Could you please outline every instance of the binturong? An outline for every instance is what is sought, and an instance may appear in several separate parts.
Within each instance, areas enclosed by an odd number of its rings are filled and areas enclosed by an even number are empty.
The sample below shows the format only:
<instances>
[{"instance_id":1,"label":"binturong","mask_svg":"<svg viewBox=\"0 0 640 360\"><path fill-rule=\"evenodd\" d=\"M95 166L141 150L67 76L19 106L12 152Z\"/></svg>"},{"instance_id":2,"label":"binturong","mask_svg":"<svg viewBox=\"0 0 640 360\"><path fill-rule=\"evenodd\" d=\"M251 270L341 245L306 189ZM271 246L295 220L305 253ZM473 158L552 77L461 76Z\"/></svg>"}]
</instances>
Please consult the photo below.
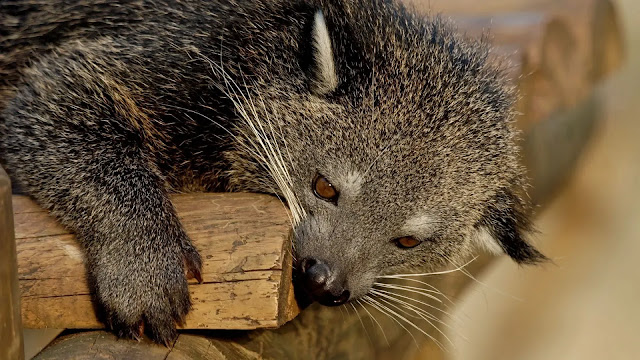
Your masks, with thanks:
<instances>
[{"instance_id":1,"label":"binturong","mask_svg":"<svg viewBox=\"0 0 640 360\"><path fill-rule=\"evenodd\" d=\"M505 253L519 263L528 264L546 260L525 238L531 227L529 205L523 195L526 183L519 161L513 106L515 95L500 61L492 59L487 42L462 37L448 21L416 15L396 2L384 0L271 0L267 1L145 0L62 0L40 1L0 1L0 156L18 189L34 198L76 234L86 252L89 279L106 323L121 336L138 337L143 328L159 343L170 343L191 305L184 270L200 278L201 260L180 223L167 194L177 191L244 191L268 193L280 197L289 207L292 216L295 277L306 296L325 305L337 305L366 296L379 275L438 269L463 260L478 247Z\"/></svg>"}]
</instances>

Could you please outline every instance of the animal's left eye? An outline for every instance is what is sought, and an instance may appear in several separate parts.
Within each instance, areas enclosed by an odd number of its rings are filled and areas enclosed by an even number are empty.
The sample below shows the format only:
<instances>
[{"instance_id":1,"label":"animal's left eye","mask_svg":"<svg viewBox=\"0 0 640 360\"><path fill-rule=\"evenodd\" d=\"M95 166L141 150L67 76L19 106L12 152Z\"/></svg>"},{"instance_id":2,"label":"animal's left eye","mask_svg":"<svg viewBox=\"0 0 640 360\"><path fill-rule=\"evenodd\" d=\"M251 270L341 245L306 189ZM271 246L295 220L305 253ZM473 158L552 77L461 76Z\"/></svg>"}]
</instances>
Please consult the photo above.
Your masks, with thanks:
<instances>
[{"instance_id":1,"label":"animal's left eye","mask_svg":"<svg viewBox=\"0 0 640 360\"><path fill-rule=\"evenodd\" d=\"M400 248L407 249L415 247L421 243L421 241L413 237L409 236L404 236L406 237L401 237L393 240L394 243Z\"/></svg>"},{"instance_id":2,"label":"animal's left eye","mask_svg":"<svg viewBox=\"0 0 640 360\"><path fill-rule=\"evenodd\" d=\"M337 201L339 193L333 185L321 174L317 174L312 183L312 188L315 195L319 198L323 200L331 202L335 204Z\"/></svg>"}]
</instances>

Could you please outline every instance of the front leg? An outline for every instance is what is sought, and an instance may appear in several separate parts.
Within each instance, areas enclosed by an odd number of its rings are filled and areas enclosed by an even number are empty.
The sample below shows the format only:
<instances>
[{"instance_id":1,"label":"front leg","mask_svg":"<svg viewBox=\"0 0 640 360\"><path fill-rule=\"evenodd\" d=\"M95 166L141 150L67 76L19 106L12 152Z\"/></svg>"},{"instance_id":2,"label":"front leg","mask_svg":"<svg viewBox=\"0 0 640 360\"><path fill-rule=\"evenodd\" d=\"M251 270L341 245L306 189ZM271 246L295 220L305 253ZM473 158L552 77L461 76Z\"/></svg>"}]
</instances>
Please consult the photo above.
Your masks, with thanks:
<instances>
[{"instance_id":1,"label":"front leg","mask_svg":"<svg viewBox=\"0 0 640 360\"><path fill-rule=\"evenodd\" d=\"M184 269L200 279L201 259L181 226L164 187L165 180L154 165L153 138L154 130L149 115L136 106L139 95L121 82L123 78L132 77L104 44L96 43L89 45L78 44L54 53L28 70L18 91L0 117L0 154L14 180L64 224L73 230L86 250L89 279L98 301L104 312L106 323L123 336L138 337L144 327L155 341L167 344L176 336L175 324L183 321L191 305Z\"/></svg>"},{"instance_id":2,"label":"front leg","mask_svg":"<svg viewBox=\"0 0 640 360\"><path fill-rule=\"evenodd\" d=\"M81 240L87 251L89 278L94 288L97 299L103 308L107 324L122 336L137 338L141 333L144 325L155 340L166 344L175 338L175 324L183 321L191 305L185 277L185 269L200 280L200 258L178 221L173 208L157 177L150 172L143 164L123 154L109 158L104 157L96 163L101 172L94 175L101 183L82 186L80 197L83 219L74 219Z\"/></svg>"}]
</instances>

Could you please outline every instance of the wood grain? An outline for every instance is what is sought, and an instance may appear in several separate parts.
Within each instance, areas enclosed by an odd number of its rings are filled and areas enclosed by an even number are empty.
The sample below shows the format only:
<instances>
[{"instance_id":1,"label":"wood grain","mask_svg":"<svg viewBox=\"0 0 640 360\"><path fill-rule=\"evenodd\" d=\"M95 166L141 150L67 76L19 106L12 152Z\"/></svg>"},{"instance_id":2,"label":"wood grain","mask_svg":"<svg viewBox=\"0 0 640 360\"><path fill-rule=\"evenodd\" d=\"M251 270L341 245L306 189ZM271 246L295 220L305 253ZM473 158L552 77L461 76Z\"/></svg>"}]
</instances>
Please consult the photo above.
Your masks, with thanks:
<instances>
[{"instance_id":1,"label":"wood grain","mask_svg":"<svg viewBox=\"0 0 640 360\"><path fill-rule=\"evenodd\" d=\"M20 297L18 291L18 285L16 259L16 248L14 239L13 220L11 210L11 185L8 176L0 165L0 359L23 359L23 338L20 314Z\"/></svg>"},{"instance_id":2,"label":"wood grain","mask_svg":"<svg viewBox=\"0 0 640 360\"><path fill-rule=\"evenodd\" d=\"M236 329L250 329L276 327L293 318L299 311L294 299L291 284L291 261L288 238L290 229L287 213L277 199L265 195L233 193L227 194L197 194L175 195L172 199L184 226L203 258L203 285L190 281L190 291L194 305L183 328ZM22 299L22 317L25 328L99 328L103 325L96 319L90 290L86 282L83 252L73 235L27 197L14 195L13 200L18 258L19 280Z\"/></svg>"}]
</instances>

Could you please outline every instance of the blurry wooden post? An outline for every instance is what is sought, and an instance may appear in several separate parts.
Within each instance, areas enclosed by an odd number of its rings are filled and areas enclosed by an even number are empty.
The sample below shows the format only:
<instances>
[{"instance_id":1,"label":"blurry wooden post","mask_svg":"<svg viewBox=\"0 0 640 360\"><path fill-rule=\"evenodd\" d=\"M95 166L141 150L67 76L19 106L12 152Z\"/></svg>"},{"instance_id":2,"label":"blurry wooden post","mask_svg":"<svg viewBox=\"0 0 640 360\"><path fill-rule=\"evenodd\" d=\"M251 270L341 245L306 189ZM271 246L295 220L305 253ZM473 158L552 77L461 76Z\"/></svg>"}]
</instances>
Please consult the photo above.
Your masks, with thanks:
<instances>
[{"instance_id":1,"label":"blurry wooden post","mask_svg":"<svg viewBox=\"0 0 640 360\"><path fill-rule=\"evenodd\" d=\"M458 28L473 36L488 33L494 46L494 53L509 60L511 67L510 72L520 96L516 109L519 113L517 124L524 134L523 148L524 160L533 183L530 195L537 204L546 204L563 182L589 138L599 114L600 107L599 100L593 92L596 85L620 66L624 52L623 39L614 4L611 0L511 0L487 0L480 2L469 0L403 0L422 12L440 13L452 19Z\"/></svg>"},{"instance_id":2,"label":"blurry wooden post","mask_svg":"<svg viewBox=\"0 0 640 360\"><path fill-rule=\"evenodd\" d=\"M0 359L6 360L23 359L23 345L20 309L20 294L18 286L17 268L11 193L11 187L9 179L3 168L0 165Z\"/></svg>"}]
</instances>

